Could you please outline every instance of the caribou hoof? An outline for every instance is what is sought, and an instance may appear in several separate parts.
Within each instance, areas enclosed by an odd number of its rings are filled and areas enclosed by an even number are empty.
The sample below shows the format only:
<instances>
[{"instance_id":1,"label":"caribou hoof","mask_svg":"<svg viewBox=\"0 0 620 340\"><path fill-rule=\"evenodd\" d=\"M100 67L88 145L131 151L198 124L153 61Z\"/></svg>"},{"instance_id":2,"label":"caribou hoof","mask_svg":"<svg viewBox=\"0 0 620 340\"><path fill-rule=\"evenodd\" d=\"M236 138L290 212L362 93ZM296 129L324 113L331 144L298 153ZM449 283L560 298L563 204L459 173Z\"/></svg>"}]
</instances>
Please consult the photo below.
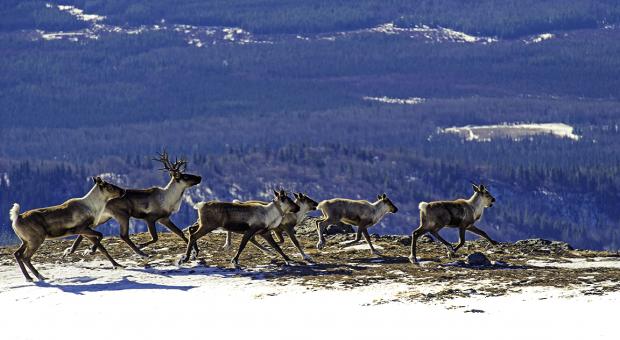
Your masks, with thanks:
<instances>
[{"instance_id":1,"label":"caribou hoof","mask_svg":"<svg viewBox=\"0 0 620 340\"><path fill-rule=\"evenodd\" d=\"M306 254L303 254L302 256L303 260L307 261L308 262L314 262L312 257Z\"/></svg>"},{"instance_id":2,"label":"caribou hoof","mask_svg":"<svg viewBox=\"0 0 620 340\"><path fill-rule=\"evenodd\" d=\"M96 250L93 250L89 248L90 249L87 249L82 252L83 256L89 256L95 254Z\"/></svg>"},{"instance_id":3,"label":"caribou hoof","mask_svg":"<svg viewBox=\"0 0 620 340\"><path fill-rule=\"evenodd\" d=\"M224 244L222 247L223 250L230 251L232 248L232 244L228 243L229 244Z\"/></svg>"},{"instance_id":4,"label":"caribou hoof","mask_svg":"<svg viewBox=\"0 0 620 340\"><path fill-rule=\"evenodd\" d=\"M176 263L178 267L179 265L180 267L180 265L187 262L187 256L184 255L182 256L178 259Z\"/></svg>"},{"instance_id":5,"label":"caribou hoof","mask_svg":"<svg viewBox=\"0 0 620 340\"><path fill-rule=\"evenodd\" d=\"M380 256L382 256L382 253L375 249L373 249L369 252L371 252L371 255Z\"/></svg>"},{"instance_id":6,"label":"caribou hoof","mask_svg":"<svg viewBox=\"0 0 620 340\"><path fill-rule=\"evenodd\" d=\"M318 242L316 246L317 249L320 250L324 248L325 244L325 242Z\"/></svg>"},{"instance_id":7,"label":"caribou hoof","mask_svg":"<svg viewBox=\"0 0 620 340\"><path fill-rule=\"evenodd\" d=\"M118 263L113 263L113 269L124 269L125 267L125 266Z\"/></svg>"},{"instance_id":8,"label":"caribou hoof","mask_svg":"<svg viewBox=\"0 0 620 340\"><path fill-rule=\"evenodd\" d=\"M194 249L193 248L190 254L190 258L191 260L195 260L197 256L197 251Z\"/></svg>"},{"instance_id":9,"label":"caribou hoof","mask_svg":"<svg viewBox=\"0 0 620 340\"><path fill-rule=\"evenodd\" d=\"M416 258L412 256L409 256L408 258L411 263L417 265L419 264Z\"/></svg>"},{"instance_id":10,"label":"caribou hoof","mask_svg":"<svg viewBox=\"0 0 620 340\"><path fill-rule=\"evenodd\" d=\"M66 248L63 252L62 258L66 258L65 257L72 254L73 252L71 247L67 247L69 248Z\"/></svg>"}]
</instances>

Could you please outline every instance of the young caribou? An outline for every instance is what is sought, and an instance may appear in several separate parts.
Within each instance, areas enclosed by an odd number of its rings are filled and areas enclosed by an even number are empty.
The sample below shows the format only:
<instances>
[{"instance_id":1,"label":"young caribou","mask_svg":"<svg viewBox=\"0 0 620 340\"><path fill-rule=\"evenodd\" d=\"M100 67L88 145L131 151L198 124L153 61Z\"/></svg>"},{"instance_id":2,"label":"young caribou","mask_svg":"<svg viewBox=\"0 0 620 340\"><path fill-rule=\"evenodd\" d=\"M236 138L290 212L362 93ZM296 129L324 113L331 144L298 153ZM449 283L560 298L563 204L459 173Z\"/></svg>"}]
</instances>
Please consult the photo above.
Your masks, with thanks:
<instances>
[{"instance_id":1,"label":"young caribou","mask_svg":"<svg viewBox=\"0 0 620 340\"><path fill-rule=\"evenodd\" d=\"M302 222L306 216L308 212L316 210L318 203L303 193L294 193L295 201L294 201L300 208L298 212L290 212L285 215L280 224L280 225L273 230L277 243L283 243L284 241L283 233L287 234L295 246L299 251L302 258L307 261L312 261L311 257L305 253L296 236L294 228ZM223 248L228 250L231 246L231 236L232 232L228 231L227 234L226 241ZM243 203L251 203L263 205L269 204L268 202L262 201L246 201ZM254 237L250 242L257 246L260 250L269 252L271 252L255 242L254 241Z\"/></svg>"},{"instance_id":2,"label":"young caribou","mask_svg":"<svg viewBox=\"0 0 620 340\"><path fill-rule=\"evenodd\" d=\"M20 214L20 206L16 202L10 211L10 217L14 231L23 243L14 254L17 263L27 281L33 281L26 270L25 265L40 281L45 279L34 267L31 263L31 257L46 239L60 238L76 234L87 238L92 242L95 249L99 249L108 259L114 267L122 267L109 254L100 242L103 236L100 232L95 231L90 228L100 224L106 203L125 194L124 190L112 184L105 182L99 177L93 177L94 185L90 191L82 198L73 198L60 205L30 210Z\"/></svg>"},{"instance_id":3,"label":"young caribou","mask_svg":"<svg viewBox=\"0 0 620 340\"><path fill-rule=\"evenodd\" d=\"M278 227L287 213L300 211L300 207L289 198L283 190L279 192L274 191L274 199L266 205L250 203L233 203L213 201L199 203L194 206L198 212L198 221L190 229L191 233L186 252L179 262L188 262L192 251L198 252L196 242L203 236L210 232L219 228L229 231L244 234L239 247L231 263L238 268L238 260L241 253L250 239L256 234L264 238L281 256L288 265L290 260L284 253L272 237L270 231Z\"/></svg>"},{"instance_id":4,"label":"young caribou","mask_svg":"<svg viewBox=\"0 0 620 340\"><path fill-rule=\"evenodd\" d=\"M318 209L322 211L323 215L316 223L319 240L317 244L317 249L321 249L325 246L324 231L329 225L341 222L358 226L355 240L346 245L350 245L361 241L361 235L363 235L370 248L371 254L375 255L379 255L372 245L367 229L376 224L388 213L395 213L399 210L385 194L377 195L377 201L373 203L365 200L353 200L341 198L337 198L323 201L319 203Z\"/></svg>"},{"instance_id":5,"label":"young caribou","mask_svg":"<svg viewBox=\"0 0 620 340\"><path fill-rule=\"evenodd\" d=\"M480 220L483 214L484 209L493 206L495 199L483 184L478 186L473 183L474 194L468 199L459 199L452 201L421 202L419 205L420 213L420 225L412 234L411 253L409 258L412 263L417 263L416 252L416 242L419 236L429 232L447 247L450 255L452 255L465 243L465 231L469 231L481 236L494 245L498 243L490 238L485 232L477 228L474 223ZM454 246L441 237L438 232L444 227L452 227L459 228L459 243Z\"/></svg>"},{"instance_id":6,"label":"young caribou","mask_svg":"<svg viewBox=\"0 0 620 340\"><path fill-rule=\"evenodd\" d=\"M146 189L127 189L125 196L111 200L107 205L100 223L104 223L112 218L119 222L120 230L120 238L137 254L144 257L148 257L141 249L157 241L158 237L156 226L157 221L162 224L179 237L187 244L188 240L181 230L173 222L169 217L180 209L183 195L186 189L201 182L201 176L184 173L187 164L186 160L176 160L172 164L165 151L153 160L163 163L164 168L160 170L167 171L171 178L166 187L154 187ZM152 239L142 244L136 245L129 237L129 221L130 217L145 220ZM65 250L65 255L73 253L83 239L80 235L75 241L73 245ZM94 253L97 249L93 246L90 252Z\"/></svg>"}]
</instances>

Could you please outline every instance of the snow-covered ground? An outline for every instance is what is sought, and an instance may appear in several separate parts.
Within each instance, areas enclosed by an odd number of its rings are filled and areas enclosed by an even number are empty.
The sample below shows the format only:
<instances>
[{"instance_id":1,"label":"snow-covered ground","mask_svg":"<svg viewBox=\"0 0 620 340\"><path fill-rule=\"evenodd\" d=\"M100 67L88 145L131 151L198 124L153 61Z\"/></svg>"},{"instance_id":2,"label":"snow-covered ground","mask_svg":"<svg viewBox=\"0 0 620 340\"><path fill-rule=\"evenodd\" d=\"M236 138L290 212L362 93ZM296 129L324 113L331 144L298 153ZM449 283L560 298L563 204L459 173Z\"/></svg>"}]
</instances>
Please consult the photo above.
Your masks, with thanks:
<instances>
[{"instance_id":1,"label":"snow-covered ground","mask_svg":"<svg viewBox=\"0 0 620 340\"><path fill-rule=\"evenodd\" d=\"M526 264L538 267L547 267L566 268L573 269L596 268L620 268L620 258L592 258L586 259L576 258L568 258L561 262L555 261L529 260Z\"/></svg>"},{"instance_id":2,"label":"snow-covered ground","mask_svg":"<svg viewBox=\"0 0 620 340\"><path fill-rule=\"evenodd\" d=\"M566 138L574 140L578 140L582 137L575 134L572 126L562 123L543 123L541 124L511 124L489 125L482 125L478 126L470 125L459 127L453 127L440 129L438 133L451 133L463 136L469 141L482 141L486 142L490 141L495 137L507 137L515 140L519 140L529 136L545 134L550 134L557 137Z\"/></svg>"},{"instance_id":3,"label":"snow-covered ground","mask_svg":"<svg viewBox=\"0 0 620 340\"><path fill-rule=\"evenodd\" d=\"M526 338L573 339L615 339L617 334L615 309L620 299L620 292L602 296L575 294L569 289L545 288L528 288L519 293L495 297L467 297L432 303L392 301L394 297L412 290L428 291L429 287L413 288L409 285L381 283L352 289L306 287L293 281L285 284L263 279L259 275L237 276L239 271L225 270L205 266L178 268L164 265L145 268L136 265L120 270L111 270L107 262L94 261L69 264L39 265L40 271L52 279L42 283L26 283L15 266L0 266L0 305L2 309L2 334L4 339L61 339L81 337L92 339L181 339L186 337L298 339L337 338L347 339L414 338L429 336L440 338L455 337L462 339L522 339Z\"/></svg>"}]
</instances>

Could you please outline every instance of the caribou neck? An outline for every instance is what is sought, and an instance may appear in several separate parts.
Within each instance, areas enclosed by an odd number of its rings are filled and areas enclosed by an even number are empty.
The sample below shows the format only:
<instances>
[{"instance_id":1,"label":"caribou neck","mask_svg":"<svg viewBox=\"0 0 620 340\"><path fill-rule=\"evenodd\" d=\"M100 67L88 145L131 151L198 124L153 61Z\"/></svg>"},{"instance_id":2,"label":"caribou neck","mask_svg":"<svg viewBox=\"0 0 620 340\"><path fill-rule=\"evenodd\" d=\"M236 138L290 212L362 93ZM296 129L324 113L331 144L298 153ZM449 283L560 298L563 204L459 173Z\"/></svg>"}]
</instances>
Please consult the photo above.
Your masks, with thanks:
<instances>
[{"instance_id":1,"label":"caribou neck","mask_svg":"<svg viewBox=\"0 0 620 340\"><path fill-rule=\"evenodd\" d=\"M383 202L382 200L378 200L375 202L370 204L373 206L374 210L374 217L373 219L376 224L384 215L388 213L389 209L388 205L384 203Z\"/></svg>"},{"instance_id":2,"label":"caribou neck","mask_svg":"<svg viewBox=\"0 0 620 340\"><path fill-rule=\"evenodd\" d=\"M282 219L283 219L284 213L282 209L279 204L274 201L272 201L268 203L270 204L265 205L264 207L267 213L267 219L266 224L269 226L273 224L274 225L279 225Z\"/></svg>"},{"instance_id":3,"label":"caribou neck","mask_svg":"<svg viewBox=\"0 0 620 340\"><path fill-rule=\"evenodd\" d=\"M172 177L171 178L167 185L163 189L164 195L168 198L175 202L181 199L183 195L186 188L185 186L178 182Z\"/></svg>"},{"instance_id":4,"label":"caribou neck","mask_svg":"<svg viewBox=\"0 0 620 340\"><path fill-rule=\"evenodd\" d=\"M485 207L484 208L484 203L481 195L477 192L476 192L466 201L473 207L474 213L474 220L478 220L482 215Z\"/></svg>"},{"instance_id":5,"label":"caribou neck","mask_svg":"<svg viewBox=\"0 0 620 340\"><path fill-rule=\"evenodd\" d=\"M310 209L309 205L305 204L298 204L300 208L300 210L296 213L294 213L296 218L296 224L299 224L304 219L306 214L310 211Z\"/></svg>"},{"instance_id":6,"label":"caribou neck","mask_svg":"<svg viewBox=\"0 0 620 340\"><path fill-rule=\"evenodd\" d=\"M86 195L79 199L81 203L87 206L89 210L93 213L94 216L98 216L105 208L106 203L106 199L103 194L101 190L99 190L98 186L94 185L91 189Z\"/></svg>"}]
</instances>

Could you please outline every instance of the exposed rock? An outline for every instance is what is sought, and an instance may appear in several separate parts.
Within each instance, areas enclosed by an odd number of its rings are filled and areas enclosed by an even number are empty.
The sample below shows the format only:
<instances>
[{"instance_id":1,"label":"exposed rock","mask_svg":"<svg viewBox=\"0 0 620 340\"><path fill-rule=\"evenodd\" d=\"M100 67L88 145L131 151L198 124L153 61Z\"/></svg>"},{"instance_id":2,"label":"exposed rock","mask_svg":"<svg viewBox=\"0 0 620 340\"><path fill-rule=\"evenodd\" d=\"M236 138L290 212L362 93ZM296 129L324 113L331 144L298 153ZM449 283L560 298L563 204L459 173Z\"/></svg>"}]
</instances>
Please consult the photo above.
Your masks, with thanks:
<instances>
[{"instance_id":1,"label":"exposed rock","mask_svg":"<svg viewBox=\"0 0 620 340\"><path fill-rule=\"evenodd\" d=\"M350 233L354 233L355 231L353 227L349 225L341 223L335 225L331 225L327 227L325 233L326 235L345 234Z\"/></svg>"},{"instance_id":2,"label":"exposed rock","mask_svg":"<svg viewBox=\"0 0 620 340\"><path fill-rule=\"evenodd\" d=\"M538 251L552 253L556 253L574 250L574 248L569 244L565 242L559 241L552 241L544 239L537 238L535 239L529 239L516 241L515 245L531 251Z\"/></svg>"},{"instance_id":3,"label":"exposed rock","mask_svg":"<svg viewBox=\"0 0 620 340\"><path fill-rule=\"evenodd\" d=\"M489 260L483 253L479 252L475 252L467 256L466 261L468 265L473 266L488 266L492 264Z\"/></svg>"},{"instance_id":4,"label":"exposed rock","mask_svg":"<svg viewBox=\"0 0 620 340\"><path fill-rule=\"evenodd\" d=\"M412 237L410 236L402 236L398 238L397 242L405 246L410 246L411 244ZM426 234L418 238L418 243L432 243L435 241L434 240L430 235ZM381 236L384 237L386 236Z\"/></svg>"}]
</instances>

